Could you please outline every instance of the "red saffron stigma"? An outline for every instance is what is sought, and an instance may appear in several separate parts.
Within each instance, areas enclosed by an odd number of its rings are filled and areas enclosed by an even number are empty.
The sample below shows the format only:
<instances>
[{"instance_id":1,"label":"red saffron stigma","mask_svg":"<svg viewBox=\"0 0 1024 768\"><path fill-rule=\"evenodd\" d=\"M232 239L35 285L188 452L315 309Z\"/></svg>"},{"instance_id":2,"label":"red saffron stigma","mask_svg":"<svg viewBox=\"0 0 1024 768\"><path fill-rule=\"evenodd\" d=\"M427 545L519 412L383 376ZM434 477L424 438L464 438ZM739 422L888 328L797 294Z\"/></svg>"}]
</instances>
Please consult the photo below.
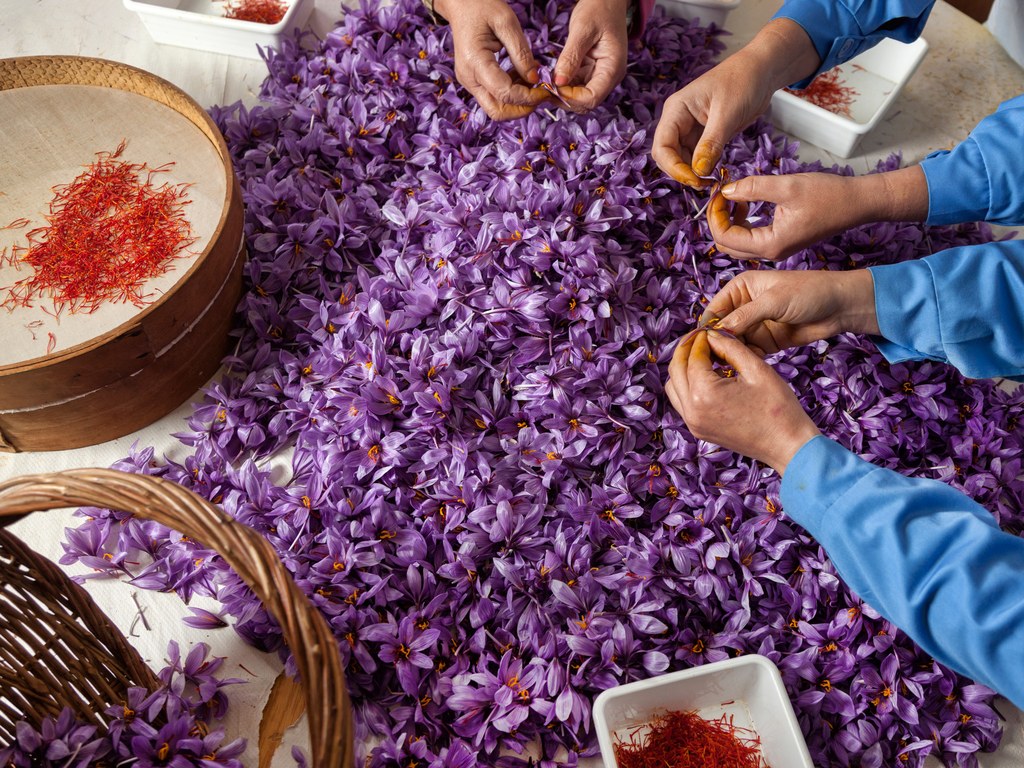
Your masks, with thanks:
<instances>
[{"instance_id":1,"label":"red saffron stigma","mask_svg":"<svg viewBox=\"0 0 1024 768\"><path fill-rule=\"evenodd\" d=\"M234 19L266 24L276 24L283 19L288 9L287 3L283 0L229 0L225 7L225 17Z\"/></svg>"},{"instance_id":2,"label":"red saffron stigma","mask_svg":"<svg viewBox=\"0 0 1024 768\"><path fill-rule=\"evenodd\" d=\"M755 731L734 725L732 716L724 715L708 721L693 711L670 711L631 731L627 742L620 740L615 745L615 757L619 768L768 768L761 755L759 738Z\"/></svg>"},{"instance_id":3,"label":"red saffron stigma","mask_svg":"<svg viewBox=\"0 0 1024 768\"><path fill-rule=\"evenodd\" d=\"M62 311L91 313L103 302L130 302L140 307L148 302L141 289L145 281L165 273L174 258L195 241L183 208L189 203L186 184L156 186L153 181L156 174L168 171L171 163L154 169L143 163L129 163L119 158L125 147L124 141L114 152L101 152L71 183L54 188L45 225L26 232L27 245L15 245L7 258L10 264L31 266L33 274L0 291L0 306L11 308L32 306L37 299L51 299L54 311L41 307L47 313L58 317Z\"/></svg>"},{"instance_id":4,"label":"red saffron stigma","mask_svg":"<svg viewBox=\"0 0 1024 768\"><path fill-rule=\"evenodd\" d=\"M815 78L805 89L797 90L786 88L785 90L817 106L833 113L847 117L851 117L850 108L853 102L853 98L858 95L857 91L851 87L844 85L844 81L840 79L842 73L840 67L836 67Z\"/></svg>"}]
</instances>

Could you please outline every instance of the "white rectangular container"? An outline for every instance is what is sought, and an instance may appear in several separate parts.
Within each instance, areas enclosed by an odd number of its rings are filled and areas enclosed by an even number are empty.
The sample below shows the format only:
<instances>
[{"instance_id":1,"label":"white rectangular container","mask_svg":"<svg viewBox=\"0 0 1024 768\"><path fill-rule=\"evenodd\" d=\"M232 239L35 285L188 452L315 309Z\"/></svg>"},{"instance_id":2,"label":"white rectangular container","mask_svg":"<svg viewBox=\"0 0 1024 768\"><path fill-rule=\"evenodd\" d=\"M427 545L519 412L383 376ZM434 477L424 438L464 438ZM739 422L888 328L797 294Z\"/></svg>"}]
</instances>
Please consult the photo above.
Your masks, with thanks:
<instances>
[{"instance_id":1,"label":"white rectangular container","mask_svg":"<svg viewBox=\"0 0 1024 768\"><path fill-rule=\"evenodd\" d=\"M140 19L155 42L249 58L261 58L257 46L275 47L296 28L304 25L313 9L314 0L284 0L288 7L284 17L274 25L228 18L224 16L224 3L210 0L123 0L125 8L139 14Z\"/></svg>"},{"instance_id":2,"label":"white rectangular container","mask_svg":"<svg viewBox=\"0 0 1024 768\"><path fill-rule=\"evenodd\" d=\"M699 19L702 24L709 25L714 24L719 27L723 27L730 12L739 6L741 0L658 0L657 4L664 8L668 16L678 18L691 19Z\"/></svg>"},{"instance_id":3,"label":"white rectangular container","mask_svg":"<svg viewBox=\"0 0 1024 768\"><path fill-rule=\"evenodd\" d=\"M840 66L843 85L857 91L850 108L850 117L840 115L812 104L796 94L781 90L774 94L771 103L771 120L778 129L844 158L851 156L862 138L879 123L891 107L927 52L928 44L922 37L908 45L888 38Z\"/></svg>"},{"instance_id":4,"label":"white rectangular container","mask_svg":"<svg viewBox=\"0 0 1024 768\"><path fill-rule=\"evenodd\" d=\"M603 691L596 699L593 710L594 721L605 768L618 768L614 748L616 737L628 742L631 732L666 711L695 711L707 720L716 719L725 714L732 717L734 726L754 730L760 739L762 755L768 765L789 768L814 768L789 699L776 666L764 656L751 654L627 684Z\"/></svg>"}]
</instances>

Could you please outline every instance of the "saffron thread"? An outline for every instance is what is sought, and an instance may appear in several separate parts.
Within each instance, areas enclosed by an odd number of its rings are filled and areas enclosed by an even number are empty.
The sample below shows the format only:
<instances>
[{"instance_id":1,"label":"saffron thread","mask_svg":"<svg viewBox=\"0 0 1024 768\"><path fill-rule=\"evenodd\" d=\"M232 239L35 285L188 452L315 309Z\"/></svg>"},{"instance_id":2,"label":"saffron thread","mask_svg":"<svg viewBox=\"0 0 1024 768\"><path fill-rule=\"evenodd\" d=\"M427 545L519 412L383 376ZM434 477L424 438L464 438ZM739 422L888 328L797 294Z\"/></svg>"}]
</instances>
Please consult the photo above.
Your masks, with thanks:
<instances>
[{"instance_id":1,"label":"saffron thread","mask_svg":"<svg viewBox=\"0 0 1024 768\"><path fill-rule=\"evenodd\" d=\"M817 106L835 114L851 118L851 107L855 96L859 95L858 91L846 85L841 78L842 72L840 67L836 67L816 77L805 89L795 90L787 88L786 91Z\"/></svg>"},{"instance_id":2,"label":"saffron thread","mask_svg":"<svg viewBox=\"0 0 1024 768\"><path fill-rule=\"evenodd\" d=\"M735 725L731 715L724 714L715 719L708 720L693 711L669 711L629 731L627 740L616 736L615 757L619 768L768 768L761 754L759 737L755 731Z\"/></svg>"},{"instance_id":3,"label":"saffron thread","mask_svg":"<svg viewBox=\"0 0 1024 768\"><path fill-rule=\"evenodd\" d=\"M288 9L287 3L283 0L229 0L225 6L225 17L233 19L264 24L277 24L283 19Z\"/></svg>"},{"instance_id":4,"label":"saffron thread","mask_svg":"<svg viewBox=\"0 0 1024 768\"><path fill-rule=\"evenodd\" d=\"M69 184L54 187L45 225L26 232L27 245L14 245L6 259L16 267L30 267L32 274L0 290L0 306L10 309L33 306L41 299L50 299L53 309L40 308L57 319L64 312L92 313L105 302L130 302L139 307L150 301L142 289L146 281L165 273L176 258L195 241L185 210L188 184L155 184L155 179L172 168L173 162L155 168L119 159L127 144L123 140L114 152L98 152L95 160ZM28 221L20 218L7 227L12 227Z\"/></svg>"}]
</instances>

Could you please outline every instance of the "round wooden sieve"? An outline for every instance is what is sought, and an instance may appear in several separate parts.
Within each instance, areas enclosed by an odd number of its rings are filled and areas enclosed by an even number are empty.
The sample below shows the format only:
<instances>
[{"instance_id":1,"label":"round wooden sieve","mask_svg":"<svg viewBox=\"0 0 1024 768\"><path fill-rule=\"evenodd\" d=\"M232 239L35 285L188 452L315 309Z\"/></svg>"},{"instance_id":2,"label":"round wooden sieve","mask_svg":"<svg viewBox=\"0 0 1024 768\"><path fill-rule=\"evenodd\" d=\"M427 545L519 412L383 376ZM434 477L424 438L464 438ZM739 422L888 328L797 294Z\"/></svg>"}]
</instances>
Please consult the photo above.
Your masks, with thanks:
<instances>
[{"instance_id":1,"label":"round wooden sieve","mask_svg":"<svg viewBox=\"0 0 1024 768\"><path fill-rule=\"evenodd\" d=\"M222 135L203 109L176 86L142 70L107 60L77 57L27 57L0 60L0 137L6 152L0 167L0 229L0 252L11 253L27 244L26 231L44 225L55 186L68 184L102 152L113 152L124 142L123 161L167 168L155 182L188 185L186 213L195 241L174 260L166 274L149 279L142 288L145 303L105 302L93 312L59 311L44 299L0 309L0 448L25 451L65 449L100 443L136 431L170 412L196 392L218 369L240 292L244 258L241 194ZM0 291L32 272L30 266L0 259ZM30 221L26 226L7 227L22 218Z\"/></svg>"}]
</instances>

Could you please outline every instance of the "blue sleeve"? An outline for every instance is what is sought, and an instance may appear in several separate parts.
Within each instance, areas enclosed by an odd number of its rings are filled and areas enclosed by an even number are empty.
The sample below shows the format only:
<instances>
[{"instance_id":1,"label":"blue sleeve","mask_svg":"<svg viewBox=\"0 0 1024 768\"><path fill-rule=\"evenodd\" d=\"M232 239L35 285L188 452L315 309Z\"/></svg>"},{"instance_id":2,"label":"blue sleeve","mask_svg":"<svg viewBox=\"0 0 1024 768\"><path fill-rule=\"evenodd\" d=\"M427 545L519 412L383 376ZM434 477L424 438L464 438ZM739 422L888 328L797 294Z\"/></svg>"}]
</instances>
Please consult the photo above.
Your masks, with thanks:
<instances>
[{"instance_id":1,"label":"blue sleeve","mask_svg":"<svg viewBox=\"0 0 1024 768\"><path fill-rule=\"evenodd\" d=\"M970 378L1019 378L1024 372L1024 241L1014 240L951 248L919 260L868 268L873 277L876 314L882 338L875 340L881 353L892 363L913 359L930 359L949 363Z\"/></svg>"},{"instance_id":2,"label":"blue sleeve","mask_svg":"<svg viewBox=\"0 0 1024 768\"><path fill-rule=\"evenodd\" d=\"M908 635L939 662L998 691L1019 707L1024 706L1024 588L1024 540L1000 530L987 510L940 481L910 478L868 463L821 435L804 445L789 464L782 480L781 497L786 513L818 539L847 585Z\"/></svg>"},{"instance_id":3,"label":"blue sleeve","mask_svg":"<svg viewBox=\"0 0 1024 768\"><path fill-rule=\"evenodd\" d=\"M965 140L952 149L932 153L920 163L927 180L929 199L928 224L951 224L969 221L986 221L1013 226L1024 222L1024 94L1001 104L997 111L983 119Z\"/></svg>"},{"instance_id":4,"label":"blue sleeve","mask_svg":"<svg viewBox=\"0 0 1024 768\"><path fill-rule=\"evenodd\" d=\"M772 18L787 18L797 23L807 32L821 59L821 64L815 75L828 70L870 48L886 37L909 43L919 37L935 0L787 0ZM790 86L796 88L807 87L813 76Z\"/></svg>"}]
</instances>

